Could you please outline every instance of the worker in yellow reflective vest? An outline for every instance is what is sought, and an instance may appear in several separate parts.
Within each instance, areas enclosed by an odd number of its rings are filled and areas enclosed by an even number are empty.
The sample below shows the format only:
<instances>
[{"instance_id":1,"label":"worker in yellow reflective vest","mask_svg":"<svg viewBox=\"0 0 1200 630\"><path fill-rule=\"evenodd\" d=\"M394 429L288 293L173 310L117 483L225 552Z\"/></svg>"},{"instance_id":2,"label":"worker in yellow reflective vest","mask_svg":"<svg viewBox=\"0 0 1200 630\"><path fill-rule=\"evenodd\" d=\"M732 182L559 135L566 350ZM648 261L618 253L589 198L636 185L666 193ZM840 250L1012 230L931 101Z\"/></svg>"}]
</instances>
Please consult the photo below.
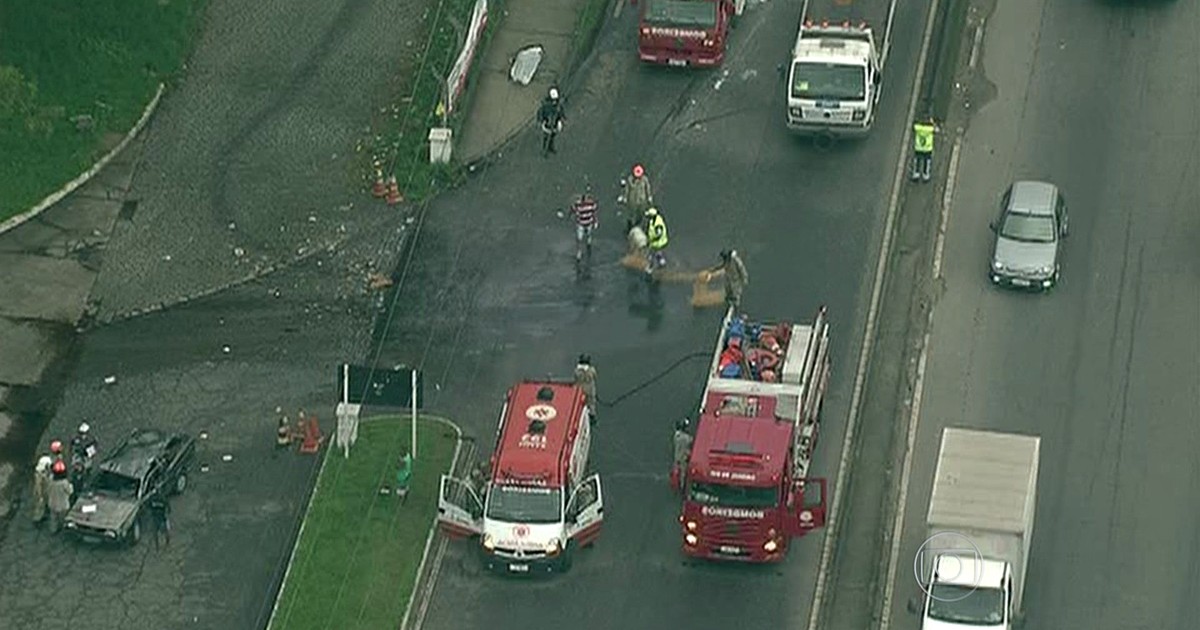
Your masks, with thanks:
<instances>
[{"instance_id":1,"label":"worker in yellow reflective vest","mask_svg":"<svg viewBox=\"0 0 1200 630\"><path fill-rule=\"evenodd\" d=\"M911 177L912 181L922 180L928 183L931 179L931 169L934 147L934 142L938 127L931 116L925 116L914 124L913 130L914 148L914 154Z\"/></svg>"},{"instance_id":2,"label":"worker in yellow reflective vest","mask_svg":"<svg viewBox=\"0 0 1200 630\"><path fill-rule=\"evenodd\" d=\"M665 220L656 208L652 207L645 211L644 216L647 241L647 258L646 275L652 275L655 268L665 267L665 256L663 252L668 243L668 234Z\"/></svg>"}]
</instances>

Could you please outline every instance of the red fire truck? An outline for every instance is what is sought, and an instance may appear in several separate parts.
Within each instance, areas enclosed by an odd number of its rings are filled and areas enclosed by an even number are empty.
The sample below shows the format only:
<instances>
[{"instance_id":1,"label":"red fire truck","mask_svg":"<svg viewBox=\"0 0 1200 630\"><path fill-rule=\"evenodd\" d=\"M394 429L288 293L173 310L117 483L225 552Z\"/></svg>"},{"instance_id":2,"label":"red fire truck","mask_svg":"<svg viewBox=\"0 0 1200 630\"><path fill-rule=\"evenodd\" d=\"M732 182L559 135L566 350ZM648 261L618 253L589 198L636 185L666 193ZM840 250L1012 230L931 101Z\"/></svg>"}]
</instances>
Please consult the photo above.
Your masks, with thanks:
<instances>
[{"instance_id":1,"label":"red fire truck","mask_svg":"<svg viewBox=\"0 0 1200 630\"><path fill-rule=\"evenodd\" d=\"M638 52L641 61L676 66L717 66L723 62L730 27L734 16L741 16L746 0L640 0Z\"/></svg>"},{"instance_id":2,"label":"red fire truck","mask_svg":"<svg viewBox=\"0 0 1200 630\"><path fill-rule=\"evenodd\" d=\"M684 552L692 557L749 562L774 562L785 557L791 537L800 537L823 526L826 512L826 479L809 477L830 366L828 327L823 306L811 324L750 322L730 309L725 317L710 368L683 485L684 496L680 521Z\"/></svg>"},{"instance_id":3,"label":"red fire truck","mask_svg":"<svg viewBox=\"0 0 1200 630\"><path fill-rule=\"evenodd\" d=\"M591 423L584 390L570 382L524 381L509 389L501 415L488 475L477 484L443 474L441 481L438 516L440 531L453 538L477 538L484 565L491 570L516 574L569 570L576 548L590 545L599 534L604 512L599 474L588 474Z\"/></svg>"}]
</instances>

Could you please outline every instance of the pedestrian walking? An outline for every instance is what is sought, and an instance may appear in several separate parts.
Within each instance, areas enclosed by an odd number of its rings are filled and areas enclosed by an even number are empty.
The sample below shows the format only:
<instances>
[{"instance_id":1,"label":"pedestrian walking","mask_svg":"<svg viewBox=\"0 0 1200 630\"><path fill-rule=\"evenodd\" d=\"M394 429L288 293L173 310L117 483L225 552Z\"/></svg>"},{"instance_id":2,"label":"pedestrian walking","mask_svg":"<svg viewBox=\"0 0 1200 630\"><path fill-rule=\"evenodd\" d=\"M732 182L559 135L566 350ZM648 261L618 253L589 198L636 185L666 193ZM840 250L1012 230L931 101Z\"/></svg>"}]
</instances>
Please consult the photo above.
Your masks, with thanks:
<instances>
[{"instance_id":1,"label":"pedestrian walking","mask_svg":"<svg viewBox=\"0 0 1200 630\"><path fill-rule=\"evenodd\" d=\"M911 178L914 181L921 180L928 183L931 179L931 167L933 156L935 136L939 129L932 116L927 115L915 122L913 128L914 154Z\"/></svg>"},{"instance_id":2,"label":"pedestrian walking","mask_svg":"<svg viewBox=\"0 0 1200 630\"><path fill-rule=\"evenodd\" d=\"M676 423L672 441L673 451L673 461L670 478L672 488L677 491L681 489L686 477L686 472L692 446L693 439L688 431L689 421L685 417Z\"/></svg>"},{"instance_id":3,"label":"pedestrian walking","mask_svg":"<svg viewBox=\"0 0 1200 630\"><path fill-rule=\"evenodd\" d=\"M592 189L590 183L585 185L585 192L576 199L571 208L571 213L576 223L576 261L582 261L585 250L590 258L592 242L592 234L598 226L598 203L592 194Z\"/></svg>"},{"instance_id":4,"label":"pedestrian walking","mask_svg":"<svg viewBox=\"0 0 1200 630\"><path fill-rule=\"evenodd\" d=\"M75 489L68 476L66 465L61 460L53 463L51 468L52 476L47 488L47 504L50 514L50 528L52 533L56 533L61 530L65 517L71 506L72 497Z\"/></svg>"},{"instance_id":5,"label":"pedestrian walking","mask_svg":"<svg viewBox=\"0 0 1200 630\"><path fill-rule=\"evenodd\" d=\"M619 198L619 202L629 208L635 217L641 215L653 205L653 195L650 180L643 165L639 163L632 166L632 176L629 180L622 179L623 192Z\"/></svg>"},{"instance_id":6,"label":"pedestrian walking","mask_svg":"<svg viewBox=\"0 0 1200 630\"><path fill-rule=\"evenodd\" d=\"M160 540L164 540L166 545L170 545L170 505L168 499L160 493L155 493L150 500L148 504L149 510L155 525L155 546L157 550L160 546Z\"/></svg>"},{"instance_id":7,"label":"pedestrian walking","mask_svg":"<svg viewBox=\"0 0 1200 630\"><path fill-rule=\"evenodd\" d=\"M747 270L736 250L726 249L720 252L720 263L706 272L706 281L716 276L720 276L724 278L725 301L728 307L738 308L741 298L749 279Z\"/></svg>"},{"instance_id":8,"label":"pedestrian walking","mask_svg":"<svg viewBox=\"0 0 1200 630\"><path fill-rule=\"evenodd\" d=\"M597 373L590 356L586 353L579 356L574 373L575 384L581 387L585 393L586 403L590 416L590 423L594 425L598 420L597 397L596 387Z\"/></svg>"},{"instance_id":9,"label":"pedestrian walking","mask_svg":"<svg viewBox=\"0 0 1200 630\"><path fill-rule=\"evenodd\" d=\"M47 497L48 489L51 479L51 469L53 462L50 456L44 455L38 459L35 465L32 484L32 521L36 524L40 523L46 518L48 511Z\"/></svg>"},{"instance_id":10,"label":"pedestrian walking","mask_svg":"<svg viewBox=\"0 0 1200 630\"><path fill-rule=\"evenodd\" d=\"M557 87L551 87L546 97L539 108L538 117L543 134L543 158L552 153L557 153L554 145L557 134L562 130L566 117Z\"/></svg>"}]
</instances>

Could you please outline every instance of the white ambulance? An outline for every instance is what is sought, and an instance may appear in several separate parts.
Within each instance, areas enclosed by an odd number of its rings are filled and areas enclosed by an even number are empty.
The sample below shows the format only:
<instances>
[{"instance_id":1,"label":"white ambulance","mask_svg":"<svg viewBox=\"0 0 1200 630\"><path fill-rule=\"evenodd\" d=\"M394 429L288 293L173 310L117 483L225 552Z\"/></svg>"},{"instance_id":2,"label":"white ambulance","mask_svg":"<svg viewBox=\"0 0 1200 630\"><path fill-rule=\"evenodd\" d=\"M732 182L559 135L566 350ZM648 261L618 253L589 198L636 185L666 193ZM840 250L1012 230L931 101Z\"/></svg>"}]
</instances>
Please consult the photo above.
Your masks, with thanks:
<instances>
[{"instance_id":1,"label":"white ambulance","mask_svg":"<svg viewBox=\"0 0 1200 630\"><path fill-rule=\"evenodd\" d=\"M488 477L479 488L466 481L443 474L441 481L438 517L440 531L453 538L477 538L485 566L491 570L516 574L569 570L577 548L590 545L599 534L603 518L602 492L599 474L587 474L591 424L584 391L575 384L543 381L524 381L509 390L500 419Z\"/></svg>"}]
</instances>

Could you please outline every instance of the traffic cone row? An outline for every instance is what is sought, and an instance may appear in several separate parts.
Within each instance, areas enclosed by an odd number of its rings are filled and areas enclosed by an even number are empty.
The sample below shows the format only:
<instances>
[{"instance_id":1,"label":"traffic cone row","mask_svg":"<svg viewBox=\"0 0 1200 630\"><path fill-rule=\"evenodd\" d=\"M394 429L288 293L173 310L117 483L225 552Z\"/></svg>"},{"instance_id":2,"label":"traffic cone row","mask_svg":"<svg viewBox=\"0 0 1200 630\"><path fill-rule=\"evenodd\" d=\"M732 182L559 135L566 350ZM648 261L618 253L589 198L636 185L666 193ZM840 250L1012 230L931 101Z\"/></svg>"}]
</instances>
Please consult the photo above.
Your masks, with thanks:
<instances>
[{"instance_id":1,"label":"traffic cone row","mask_svg":"<svg viewBox=\"0 0 1200 630\"><path fill-rule=\"evenodd\" d=\"M404 200L398 188L397 178L393 175L387 179L386 202L389 206L395 205Z\"/></svg>"}]
</instances>

